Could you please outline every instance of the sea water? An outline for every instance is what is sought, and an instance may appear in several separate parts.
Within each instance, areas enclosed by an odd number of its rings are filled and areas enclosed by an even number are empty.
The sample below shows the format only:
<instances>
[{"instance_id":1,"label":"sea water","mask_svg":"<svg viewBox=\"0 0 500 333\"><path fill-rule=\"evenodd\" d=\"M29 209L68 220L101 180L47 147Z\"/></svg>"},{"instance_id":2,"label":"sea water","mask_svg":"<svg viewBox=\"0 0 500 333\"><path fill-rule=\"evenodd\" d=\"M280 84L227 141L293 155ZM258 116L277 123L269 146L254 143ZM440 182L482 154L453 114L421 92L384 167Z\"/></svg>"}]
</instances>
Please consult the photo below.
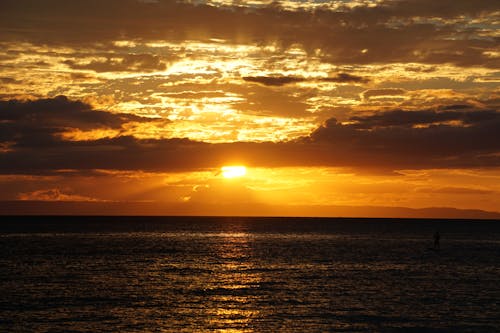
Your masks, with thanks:
<instances>
[{"instance_id":1,"label":"sea water","mask_svg":"<svg viewBox=\"0 0 500 333\"><path fill-rule=\"evenodd\" d=\"M269 218L129 217L41 217L22 218L4 217L0 223L0 332L500 332L500 221ZM441 250L433 250L433 233L441 232Z\"/></svg>"}]
</instances>

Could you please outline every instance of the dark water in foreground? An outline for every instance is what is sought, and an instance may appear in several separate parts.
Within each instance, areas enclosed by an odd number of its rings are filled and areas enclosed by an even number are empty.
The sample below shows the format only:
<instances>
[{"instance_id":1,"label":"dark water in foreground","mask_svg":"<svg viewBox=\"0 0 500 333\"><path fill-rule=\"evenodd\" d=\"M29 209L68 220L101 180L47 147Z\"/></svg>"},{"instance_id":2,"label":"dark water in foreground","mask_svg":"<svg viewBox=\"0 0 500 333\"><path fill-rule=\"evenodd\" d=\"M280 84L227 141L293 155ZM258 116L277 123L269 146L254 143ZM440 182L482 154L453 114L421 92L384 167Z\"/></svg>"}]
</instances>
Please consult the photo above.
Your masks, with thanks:
<instances>
[{"instance_id":1,"label":"dark water in foreground","mask_svg":"<svg viewBox=\"0 0 500 333\"><path fill-rule=\"evenodd\" d=\"M31 218L26 222L5 216L0 224L0 332L7 332L388 332L500 332L500 221L365 220L361 219L165 218ZM441 230L441 252L430 251L434 230Z\"/></svg>"}]
</instances>

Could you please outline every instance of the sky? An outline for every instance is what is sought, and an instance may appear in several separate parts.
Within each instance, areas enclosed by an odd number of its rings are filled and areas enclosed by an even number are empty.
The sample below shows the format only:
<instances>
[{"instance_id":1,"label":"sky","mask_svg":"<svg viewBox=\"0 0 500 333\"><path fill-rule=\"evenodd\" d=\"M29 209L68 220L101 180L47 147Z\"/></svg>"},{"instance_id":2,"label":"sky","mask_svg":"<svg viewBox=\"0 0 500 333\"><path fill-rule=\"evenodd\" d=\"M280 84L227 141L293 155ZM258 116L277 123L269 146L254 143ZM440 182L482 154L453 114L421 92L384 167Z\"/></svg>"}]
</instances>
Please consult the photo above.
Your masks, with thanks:
<instances>
[{"instance_id":1,"label":"sky","mask_svg":"<svg viewBox=\"0 0 500 333\"><path fill-rule=\"evenodd\" d=\"M398 207L416 209L439 207L500 212L500 28L500 7L497 1L443 0L271 1L251 0L176 1L156 0L1 0L0 11L0 201L24 205L20 213L30 213L31 206L46 202L46 213L58 213L57 203L81 211L99 205L101 213L121 213L117 207L137 207L136 214L251 215L337 215L333 207L344 207L343 216L374 216L373 207ZM231 177L220 168L231 166L245 167L244 171Z\"/></svg>"}]
</instances>

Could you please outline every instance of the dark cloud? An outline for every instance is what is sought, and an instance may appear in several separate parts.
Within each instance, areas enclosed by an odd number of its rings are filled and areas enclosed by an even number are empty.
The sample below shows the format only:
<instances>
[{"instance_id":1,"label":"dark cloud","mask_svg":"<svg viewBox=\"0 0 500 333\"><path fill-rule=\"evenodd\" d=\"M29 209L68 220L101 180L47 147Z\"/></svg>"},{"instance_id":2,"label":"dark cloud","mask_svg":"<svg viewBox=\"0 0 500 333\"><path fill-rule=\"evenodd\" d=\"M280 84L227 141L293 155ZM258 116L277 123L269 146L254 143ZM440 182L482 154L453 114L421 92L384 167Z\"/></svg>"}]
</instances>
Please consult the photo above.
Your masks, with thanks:
<instances>
[{"instance_id":1,"label":"dark cloud","mask_svg":"<svg viewBox=\"0 0 500 333\"><path fill-rule=\"evenodd\" d=\"M70 78L73 80L83 80L96 79L96 77L92 75L86 73L76 72L75 72L70 74Z\"/></svg>"},{"instance_id":2,"label":"dark cloud","mask_svg":"<svg viewBox=\"0 0 500 333\"><path fill-rule=\"evenodd\" d=\"M359 76L353 75L346 73L340 73L333 77L323 78L319 80L322 81L327 82L346 83L366 83L370 81L366 78Z\"/></svg>"},{"instance_id":3,"label":"dark cloud","mask_svg":"<svg viewBox=\"0 0 500 333\"><path fill-rule=\"evenodd\" d=\"M498 61L484 52L497 50L499 40L494 34L494 16L498 9L497 1L446 0L442 1L417 0L386 1L376 6L361 6L336 10L325 9L293 11L276 6L253 8L224 6L220 7L182 2L167 1L143 2L132 0L87 1L83 2L58 0L3 0L0 15L0 28L6 41L28 41L39 44L90 45L109 48L112 41L127 39L138 41L172 41L221 39L230 42L263 45L271 43L277 47L286 48L300 44L311 54L316 54L324 60L337 64L362 64L388 62L454 63L463 66L476 65L498 68ZM470 23L474 17L480 23L474 25ZM97 63L92 65L99 67L104 64Z\"/></svg>"},{"instance_id":4,"label":"dark cloud","mask_svg":"<svg viewBox=\"0 0 500 333\"><path fill-rule=\"evenodd\" d=\"M381 89L370 89L363 92L362 95L363 99L368 99L372 97L387 96L395 96L404 95L406 92L406 90L399 88L383 88Z\"/></svg>"},{"instance_id":5,"label":"dark cloud","mask_svg":"<svg viewBox=\"0 0 500 333\"><path fill-rule=\"evenodd\" d=\"M306 80L305 78L290 76L251 76L247 77L243 77L243 80L249 82L262 84L268 86L282 86L288 84L302 82Z\"/></svg>"},{"instance_id":6,"label":"dark cloud","mask_svg":"<svg viewBox=\"0 0 500 333\"><path fill-rule=\"evenodd\" d=\"M15 78L5 77L0 77L0 83L9 84L17 84L22 82L22 81L14 79Z\"/></svg>"},{"instance_id":7,"label":"dark cloud","mask_svg":"<svg viewBox=\"0 0 500 333\"><path fill-rule=\"evenodd\" d=\"M217 156L211 154L211 145L197 142L193 142L187 139L153 139L143 140L130 136L121 136L113 138L106 138L97 140L75 141L66 141L58 137L51 137L51 140L40 141L36 143L30 141L29 144L17 145L13 151L3 154L0 164L0 172L7 173L46 173L52 170L66 169L79 170L102 169L120 170L181 171L205 168L222 163L221 159L217 161Z\"/></svg>"},{"instance_id":8,"label":"dark cloud","mask_svg":"<svg viewBox=\"0 0 500 333\"><path fill-rule=\"evenodd\" d=\"M433 17L454 18L467 15L468 16L477 17L498 10L498 3L494 0L489 0L479 1L476 3L466 0L442 0L438 2L431 0L399 0L393 1L389 0L385 0L379 10L386 13L387 17Z\"/></svg>"},{"instance_id":9,"label":"dark cloud","mask_svg":"<svg viewBox=\"0 0 500 333\"><path fill-rule=\"evenodd\" d=\"M31 101L22 101L16 100L0 101L0 142L13 142L18 146L37 146L50 145L59 142L55 136L71 130L80 130L85 131L97 129L121 129L124 124L132 122L148 122L158 120L124 113L113 113L95 110L89 105L79 101L72 101L63 95L58 97Z\"/></svg>"},{"instance_id":10,"label":"dark cloud","mask_svg":"<svg viewBox=\"0 0 500 333\"><path fill-rule=\"evenodd\" d=\"M132 136L120 136L96 140L76 141L67 141L57 134L67 127L84 129L95 128L119 128L127 121L150 121L137 116L112 114L90 110L88 105L80 102L73 102L63 97L27 102L8 101L0 104L1 142L12 142L10 150L1 153L0 172L5 174L20 173L45 173L60 169L83 170L101 169L124 170L181 171L216 168L231 161L253 166L340 166L364 169L396 170L402 169L490 167L500 167L500 113L496 110L477 109L473 108L449 110L445 107L435 110L410 111L398 110L364 116L352 117L345 125L332 118L308 136L294 141L273 143L269 142L258 143L248 142L211 144L183 139L139 139Z\"/></svg>"},{"instance_id":11,"label":"dark cloud","mask_svg":"<svg viewBox=\"0 0 500 333\"><path fill-rule=\"evenodd\" d=\"M500 162L500 113L492 110L477 110L465 112L403 111L399 110L363 117L353 117L349 123L344 125L332 119L313 132L307 142L322 145L334 145L333 155L338 154L345 155L352 165L376 165L395 168L416 168L467 167L498 166ZM457 121L463 124L443 124L439 122ZM416 126L424 124L428 126Z\"/></svg>"},{"instance_id":12,"label":"dark cloud","mask_svg":"<svg viewBox=\"0 0 500 333\"><path fill-rule=\"evenodd\" d=\"M148 54L128 54L130 55L125 55L109 57L104 61L99 61L95 60L85 64L79 64L72 60L67 60L63 62L73 69L85 69L92 70L96 72L131 71L129 72L137 71L148 72L165 70L167 67L165 62L163 62L159 56Z\"/></svg>"},{"instance_id":13,"label":"dark cloud","mask_svg":"<svg viewBox=\"0 0 500 333\"><path fill-rule=\"evenodd\" d=\"M440 107L441 110L458 110L469 109L474 108L470 105L466 104L456 104L454 105L448 105Z\"/></svg>"},{"instance_id":14,"label":"dark cloud","mask_svg":"<svg viewBox=\"0 0 500 333\"><path fill-rule=\"evenodd\" d=\"M249 82L262 84L266 86L282 86L288 84L298 83L307 81L312 82L318 81L321 82L348 83L366 83L370 81L366 78L346 73L340 73L335 76L323 78L308 78L292 76L257 76L243 77L243 80Z\"/></svg>"},{"instance_id":15,"label":"dark cloud","mask_svg":"<svg viewBox=\"0 0 500 333\"><path fill-rule=\"evenodd\" d=\"M355 123L351 125L357 128L372 129L378 127L388 127L392 126L411 127L418 125L429 125L450 122L458 122L465 126L475 124L483 124L491 122L500 122L500 113L493 110L454 111L444 111L428 110L414 111L395 110L386 112L380 112L373 115L365 116L356 116L349 119ZM453 106L452 110L456 110L458 106ZM449 110L449 107L444 108ZM462 104L460 107L464 107Z\"/></svg>"}]
</instances>

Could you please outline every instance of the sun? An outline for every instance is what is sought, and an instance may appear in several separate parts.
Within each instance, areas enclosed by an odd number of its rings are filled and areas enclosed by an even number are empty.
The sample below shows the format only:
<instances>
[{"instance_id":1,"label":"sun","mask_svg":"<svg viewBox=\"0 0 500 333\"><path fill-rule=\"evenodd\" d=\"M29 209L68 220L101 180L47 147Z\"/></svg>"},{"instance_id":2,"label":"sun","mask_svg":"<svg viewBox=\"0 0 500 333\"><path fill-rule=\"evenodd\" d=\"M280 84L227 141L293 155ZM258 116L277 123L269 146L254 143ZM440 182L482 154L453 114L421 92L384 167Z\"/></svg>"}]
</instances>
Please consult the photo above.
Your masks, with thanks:
<instances>
[{"instance_id":1,"label":"sun","mask_svg":"<svg viewBox=\"0 0 500 333\"><path fill-rule=\"evenodd\" d=\"M246 173L246 167L244 166L224 166L221 168L221 172L224 178L235 178L244 176Z\"/></svg>"}]
</instances>

